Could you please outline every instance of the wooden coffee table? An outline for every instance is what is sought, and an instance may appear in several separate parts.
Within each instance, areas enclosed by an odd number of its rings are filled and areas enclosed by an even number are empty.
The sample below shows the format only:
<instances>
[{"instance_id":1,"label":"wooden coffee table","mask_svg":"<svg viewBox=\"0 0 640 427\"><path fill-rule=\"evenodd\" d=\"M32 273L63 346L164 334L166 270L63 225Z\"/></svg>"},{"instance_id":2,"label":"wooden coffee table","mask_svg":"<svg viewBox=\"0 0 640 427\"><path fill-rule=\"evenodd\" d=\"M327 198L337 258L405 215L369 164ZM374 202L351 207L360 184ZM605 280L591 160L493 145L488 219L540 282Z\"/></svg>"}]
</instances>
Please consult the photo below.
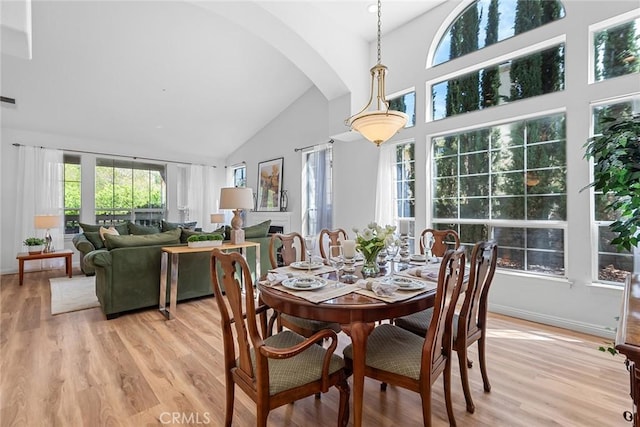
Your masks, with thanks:
<instances>
[{"instance_id":1,"label":"wooden coffee table","mask_svg":"<svg viewBox=\"0 0 640 427\"><path fill-rule=\"evenodd\" d=\"M24 253L18 253L16 258L19 262L19 285L23 286L24 268L24 262L26 261L47 259L54 258L65 258L66 272L69 278L72 278L72 257L73 251L67 249L53 252L41 253L36 254Z\"/></svg>"}]
</instances>

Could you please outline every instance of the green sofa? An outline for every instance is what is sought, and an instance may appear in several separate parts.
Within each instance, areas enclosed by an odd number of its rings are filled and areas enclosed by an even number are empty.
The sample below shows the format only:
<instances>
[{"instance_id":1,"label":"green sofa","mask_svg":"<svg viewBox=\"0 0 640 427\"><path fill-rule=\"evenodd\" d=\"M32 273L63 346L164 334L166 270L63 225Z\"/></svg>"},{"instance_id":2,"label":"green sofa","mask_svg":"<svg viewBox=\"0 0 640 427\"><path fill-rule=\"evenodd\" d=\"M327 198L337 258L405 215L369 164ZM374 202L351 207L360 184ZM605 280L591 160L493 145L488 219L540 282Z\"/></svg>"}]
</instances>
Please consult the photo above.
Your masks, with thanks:
<instances>
[{"instance_id":1,"label":"green sofa","mask_svg":"<svg viewBox=\"0 0 640 427\"><path fill-rule=\"evenodd\" d=\"M108 320L117 317L120 313L143 308L158 307L161 263L161 248L167 246L185 246L183 232L179 229L171 231L147 235L105 236L106 248L90 251L84 258L85 265L94 271L96 276L96 293L102 310ZM178 301L213 295L210 274L210 251L180 254L178 274ZM270 262L268 253L270 236L261 237L250 237L245 240L260 243L260 261L261 274L265 275L270 267ZM247 261L251 271L255 274L255 248L247 248ZM168 277L170 277L170 261L168 267ZM170 289L167 285L167 296Z\"/></svg>"}]
</instances>

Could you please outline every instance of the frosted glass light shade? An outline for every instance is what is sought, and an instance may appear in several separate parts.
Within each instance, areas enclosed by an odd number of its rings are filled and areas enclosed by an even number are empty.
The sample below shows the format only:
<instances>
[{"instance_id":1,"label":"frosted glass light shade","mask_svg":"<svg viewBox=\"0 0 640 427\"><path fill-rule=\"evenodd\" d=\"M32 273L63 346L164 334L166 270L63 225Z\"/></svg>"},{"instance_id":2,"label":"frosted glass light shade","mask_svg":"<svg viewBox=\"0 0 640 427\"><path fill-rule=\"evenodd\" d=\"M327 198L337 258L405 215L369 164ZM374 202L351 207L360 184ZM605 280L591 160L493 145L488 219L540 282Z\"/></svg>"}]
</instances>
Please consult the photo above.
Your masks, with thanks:
<instances>
[{"instance_id":1,"label":"frosted glass light shade","mask_svg":"<svg viewBox=\"0 0 640 427\"><path fill-rule=\"evenodd\" d=\"M400 130L404 127L408 120L408 116L401 112L393 110L386 111L376 110L378 111L364 112L354 117L351 121L351 125L352 129L360 133L368 140L379 146L388 140Z\"/></svg>"}]
</instances>

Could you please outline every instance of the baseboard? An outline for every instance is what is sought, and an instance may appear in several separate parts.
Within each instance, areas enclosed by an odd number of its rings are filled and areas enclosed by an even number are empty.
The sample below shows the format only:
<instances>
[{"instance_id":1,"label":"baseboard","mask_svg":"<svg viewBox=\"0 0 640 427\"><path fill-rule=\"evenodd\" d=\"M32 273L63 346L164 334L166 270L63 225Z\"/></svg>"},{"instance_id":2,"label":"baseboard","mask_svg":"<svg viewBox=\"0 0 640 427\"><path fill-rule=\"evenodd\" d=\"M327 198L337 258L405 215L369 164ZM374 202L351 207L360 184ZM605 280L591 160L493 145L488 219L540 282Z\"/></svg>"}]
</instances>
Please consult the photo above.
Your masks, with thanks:
<instances>
[{"instance_id":1,"label":"baseboard","mask_svg":"<svg viewBox=\"0 0 640 427\"><path fill-rule=\"evenodd\" d=\"M615 338L615 331L600 325L595 325L554 316L523 310L497 304L489 304L489 311L495 313L539 323L571 330L574 331L601 337L612 340Z\"/></svg>"}]
</instances>

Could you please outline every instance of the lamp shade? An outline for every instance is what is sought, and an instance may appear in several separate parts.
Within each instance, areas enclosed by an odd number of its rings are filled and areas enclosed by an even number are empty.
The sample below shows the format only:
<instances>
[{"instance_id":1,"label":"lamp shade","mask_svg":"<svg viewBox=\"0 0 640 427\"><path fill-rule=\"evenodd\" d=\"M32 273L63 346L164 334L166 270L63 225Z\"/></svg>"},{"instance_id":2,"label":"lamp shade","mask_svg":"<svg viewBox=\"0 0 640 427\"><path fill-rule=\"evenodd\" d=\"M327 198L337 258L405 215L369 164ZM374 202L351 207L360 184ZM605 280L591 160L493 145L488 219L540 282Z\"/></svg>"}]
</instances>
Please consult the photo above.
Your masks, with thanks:
<instances>
[{"instance_id":1,"label":"lamp shade","mask_svg":"<svg viewBox=\"0 0 640 427\"><path fill-rule=\"evenodd\" d=\"M226 222L225 221L225 215L220 213L215 213L217 214L211 214L210 217L210 222L214 224L218 224Z\"/></svg>"},{"instance_id":2,"label":"lamp shade","mask_svg":"<svg viewBox=\"0 0 640 427\"><path fill-rule=\"evenodd\" d=\"M368 111L354 117L351 121L351 125L353 129L361 134L368 140L374 143L378 146L385 142L403 128L407 122L407 115L401 112L393 110L387 111Z\"/></svg>"},{"instance_id":3,"label":"lamp shade","mask_svg":"<svg viewBox=\"0 0 640 427\"><path fill-rule=\"evenodd\" d=\"M36 215L34 218L34 225L36 229L50 229L59 227L61 223L61 215Z\"/></svg>"},{"instance_id":4,"label":"lamp shade","mask_svg":"<svg viewBox=\"0 0 640 427\"><path fill-rule=\"evenodd\" d=\"M219 209L250 209L254 207L253 192L251 188L237 187L231 187L227 188L221 188Z\"/></svg>"}]
</instances>

